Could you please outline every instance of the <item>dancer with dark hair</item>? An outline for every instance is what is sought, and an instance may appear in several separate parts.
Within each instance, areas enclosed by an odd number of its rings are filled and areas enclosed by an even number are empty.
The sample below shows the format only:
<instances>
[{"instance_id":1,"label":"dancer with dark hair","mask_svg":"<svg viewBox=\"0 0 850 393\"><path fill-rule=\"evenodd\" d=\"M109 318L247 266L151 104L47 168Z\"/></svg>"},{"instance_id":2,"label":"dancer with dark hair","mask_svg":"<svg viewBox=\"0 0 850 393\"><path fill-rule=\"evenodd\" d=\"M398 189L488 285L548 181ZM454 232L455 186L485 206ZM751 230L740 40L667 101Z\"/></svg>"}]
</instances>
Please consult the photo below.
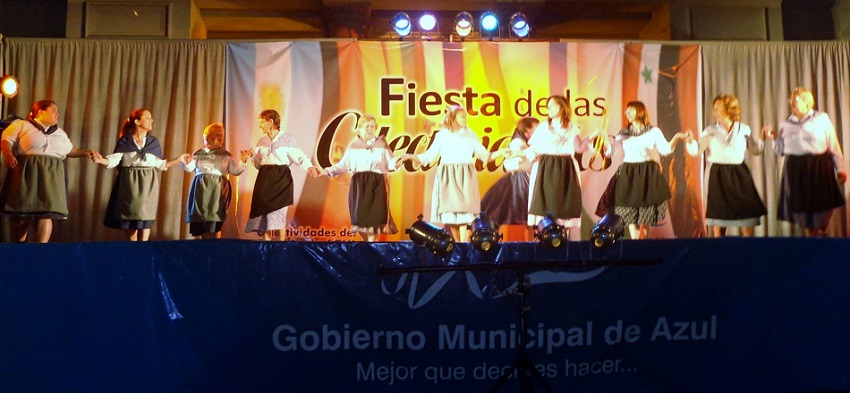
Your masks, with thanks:
<instances>
[{"instance_id":1,"label":"dancer with dark hair","mask_svg":"<svg viewBox=\"0 0 850 393\"><path fill-rule=\"evenodd\" d=\"M524 117L518 121L508 148L516 156L504 160L503 167L508 173L491 186L482 198L481 203L482 209L495 225L523 225L529 229L525 240L531 240L531 227L527 227L528 215L529 191L529 174L533 163L520 154L528 147L528 142L535 129L539 124L539 120L533 117Z\"/></svg>"},{"instance_id":2,"label":"dancer with dark hair","mask_svg":"<svg viewBox=\"0 0 850 393\"><path fill-rule=\"evenodd\" d=\"M659 128L651 125L650 117L645 105L639 101L632 101L627 104L624 114L627 124L614 139L613 144L606 142L605 154L610 157L613 145L622 147L624 154L624 161L615 173L599 201L596 214L602 216L611 211L621 217L624 223L628 225L631 239L647 239L650 226L656 224L666 216L667 203L671 195L668 182L661 172L660 164L657 160L659 155L665 156L671 154L675 145L679 140L687 138L690 133L686 131L679 132L668 142Z\"/></svg>"}]
</instances>

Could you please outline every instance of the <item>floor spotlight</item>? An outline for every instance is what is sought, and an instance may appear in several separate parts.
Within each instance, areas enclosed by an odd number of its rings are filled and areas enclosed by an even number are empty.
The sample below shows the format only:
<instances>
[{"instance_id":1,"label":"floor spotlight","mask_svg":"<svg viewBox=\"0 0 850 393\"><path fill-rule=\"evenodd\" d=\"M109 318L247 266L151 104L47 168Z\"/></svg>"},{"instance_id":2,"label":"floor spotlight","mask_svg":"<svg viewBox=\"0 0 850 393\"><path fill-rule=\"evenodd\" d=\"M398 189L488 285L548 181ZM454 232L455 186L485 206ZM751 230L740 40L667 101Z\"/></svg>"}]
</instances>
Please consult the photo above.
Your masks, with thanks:
<instances>
[{"instance_id":1,"label":"floor spotlight","mask_svg":"<svg viewBox=\"0 0 850 393\"><path fill-rule=\"evenodd\" d=\"M625 225L621 217L613 213L607 213L593 228L590 235L591 242L598 248L606 247L614 244L623 237Z\"/></svg>"},{"instance_id":2,"label":"floor spotlight","mask_svg":"<svg viewBox=\"0 0 850 393\"><path fill-rule=\"evenodd\" d=\"M491 38L498 34L499 26L499 22L498 18L495 13L487 11L481 15L479 24L481 31L482 37L487 37Z\"/></svg>"},{"instance_id":3,"label":"floor spotlight","mask_svg":"<svg viewBox=\"0 0 850 393\"><path fill-rule=\"evenodd\" d=\"M400 37L404 37L410 34L412 29L412 24L410 18L408 14L404 12L398 12L391 21L391 25L393 29Z\"/></svg>"},{"instance_id":4,"label":"floor spotlight","mask_svg":"<svg viewBox=\"0 0 850 393\"><path fill-rule=\"evenodd\" d=\"M481 252L486 252L490 250L498 244L502 236L494 227L491 220L487 217L485 212L481 212L473 221L469 226L472 231L470 238L470 241L475 249Z\"/></svg>"},{"instance_id":5,"label":"floor spotlight","mask_svg":"<svg viewBox=\"0 0 850 393\"><path fill-rule=\"evenodd\" d=\"M466 37L472 32L473 28L473 19L472 15L468 12L462 10L455 18L455 32L461 37Z\"/></svg>"},{"instance_id":6,"label":"floor spotlight","mask_svg":"<svg viewBox=\"0 0 850 393\"><path fill-rule=\"evenodd\" d=\"M567 241L566 230L563 226L559 225L556 219L551 214L547 214L538 224L535 232L535 236L540 243L548 247L557 248Z\"/></svg>"},{"instance_id":7,"label":"floor spotlight","mask_svg":"<svg viewBox=\"0 0 850 393\"><path fill-rule=\"evenodd\" d=\"M8 75L4 75L0 81L0 90L5 97L10 98L14 97L18 93L19 85L17 80L14 76Z\"/></svg>"},{"instance_id":8,"label":"floor spotlight","mask_svg":"<svg viewBox=\"0 0 850 393\"><path fill-rule=\"evenodd\" d=\"M451 235L444 229L422 220L423 216L420 214L415 222L405 231L413 242L418 245L424 247L434 254L444 257L450 253L454 247L454 241Z\"/></svg>"},{"instance_id":9,"label":"floor spotlight","mask_svg":"<svg viewBox=\"0 0 850 393\"><path fill-rule=\"evenodd\" d=\"M511 16L510 21L510 29L514 36L518 38L526 38L530 32L530 26L526 17L522 12L516 12Z\"/></svg>"}]
</instances>

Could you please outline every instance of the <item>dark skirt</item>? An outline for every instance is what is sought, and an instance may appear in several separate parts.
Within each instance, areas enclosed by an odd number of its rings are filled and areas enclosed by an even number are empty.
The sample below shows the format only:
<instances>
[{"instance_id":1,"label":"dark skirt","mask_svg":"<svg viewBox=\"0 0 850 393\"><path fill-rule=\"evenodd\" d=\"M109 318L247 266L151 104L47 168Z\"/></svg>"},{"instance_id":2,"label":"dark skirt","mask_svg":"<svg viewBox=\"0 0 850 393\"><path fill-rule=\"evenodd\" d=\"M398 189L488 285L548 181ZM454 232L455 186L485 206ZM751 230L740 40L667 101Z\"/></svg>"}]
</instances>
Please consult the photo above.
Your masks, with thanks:
<instances>
[{"instance_id":1,"label":"dark skirt","mask_svg":"<svg viewBox=\"0 0 850 393\"><path fill-rule=\"evenodd\" d=\"M252 201L249 216L251 218L259 217L291 205L294 201L293 180L289 167L282 165L262 165L259 169L252 195Z\"/></svg>"},{"instance_id":2,"label":"dark skirt","mask_svg":"<svg viewBox=\"0 0 850 393\"><path fill-rule=\"evenodd\" d=\"M116 176L107 206L104 225L110 228L119 229L146 229L151 228L156 218L160 188L161 170L154 168L146 167L120 167Z\"/></svg>"},{"instance_id":3,"label":"dark skirt","mask_svg":"<svg viewBox=\"0 0 850 393\"><path fill-rule=\"evenodd\" d=\"M212 222L224 221L226 218L232 195L231 185L228 179L220 175L206 174L194 176L189 192L187 204L186 222L203 222L207 221Z\"/></svg>"},{"instance_id":4,"label":"dark skirt","mask_svg":"<svg viewBox=\"0 0 850 393\"><path fill-rule=\"evenodd\" d=\"M595 213L601 217L609 212L613 212L621 217L625 224L653 225L665 217L667 201L671 196L668 183L661 172L658 163L651 161L639 163L622 163L610 180L597 205Z\"/></svg>"},{"instance_id":5,"label":"dark skirt","mask_svg":"<svg viewBox=\"0 0 850 393\"><path fill-rule=\"evenodd\" d=\"M539 158L537 174L532 192L529 213L541 216L551 213L555 218L563 219L581 218L582 206L581 192L578 175L575 166L575 162L572 156L543 155Z\"/></svg>"},{"instance_id":6,"label":"dark skirt","mask_svg":"<svg viewBox=\"0 0 850 393\"><path fill-rule=\"evenodd\" d=\"M201 174L194 177L189 191L189 195L187 200L186 221L191 224L208 223L212 224L207 226L190 225L190 232L194 235L199 235L203 233L216 233L207 229L213 230L217 227L213 224L224 222L227 216L227 212L232 196L232 191L230 182L226 177L212 174ZM192 231L194 227L196 231Z\"/></svg>"},{"instance_id":7,"label":"dark skirt","mask_svg":"<svg viewBox=\"0 0 850 393\"><path fill-rule=\"evenodd\" d=\"M482 209L492 221L495 225L515 225L519 224L526 225L528 217L529 173L522 171L514 171L505 175L492 185L482 198L481 203Z\"/></svg>"},{"instance_id":8,"label":"dark skirt","mask_svg":"<svg viewBox=\"0 0 850 393\"><path fill-rule=\"evenodd\" d=\"M766 213L766 209L756 189L752 176L748 167L745 163L735 165L731 164L720 164L712 163L709 171L707 192L706 217L710 219L729 220L736 220L760 217Z\"/></svg>"},{"instance_id":9,"label":"dark skirt","mask_svg":"<svg viewBox=\"0 0 850 393\"><path fill-rule=\"evenodd\" d=\"M14 216L48 218L67 218L68 214L66 184L65 179L64 162L61 158L39 155L32 156L17 156L18 166L6 174L0 193L0 208L3 214Z\"/></svg>"},{"instance_id":10,"label":"dark skirt","mask_svg":"<svg viewBox=\"0 0 850 393\"><path fill-rule=\"evenodd\" d=\"M795 222L803 226L806 222L797 222L791 219L795 213L803 213L808 214L821 212L845 205L844 196L837 182L832 157L827 153L817 155L787 156L783 169L778 214L780 220Z\"/></svg>"},{"instance_id":11,"label":"dark skirt","mask_svg":"<svg viewBox=\"0 0 850 393\"><path fill-rule=\"evenodd\" d=\"M653 161L638 163L623 163L617 171L614 202L615 206L634 207L642 207L657 206L667 201L671 196L668 183L661 172L659 164Z\"/></svg>"},{"instance_id":12,"label":"dark skirt","mask_svg":"<svg viewBox=\"0 0 850 393\"><path fill-rule=\"evenodd\" d=\"M390 225L392 221L389 211L388 186L386 175L372 172L357 172L352 176L348 199L351 223L355 230L373 233L397 233L397 229L394 224Z\"/></svg>"}]
</instances>

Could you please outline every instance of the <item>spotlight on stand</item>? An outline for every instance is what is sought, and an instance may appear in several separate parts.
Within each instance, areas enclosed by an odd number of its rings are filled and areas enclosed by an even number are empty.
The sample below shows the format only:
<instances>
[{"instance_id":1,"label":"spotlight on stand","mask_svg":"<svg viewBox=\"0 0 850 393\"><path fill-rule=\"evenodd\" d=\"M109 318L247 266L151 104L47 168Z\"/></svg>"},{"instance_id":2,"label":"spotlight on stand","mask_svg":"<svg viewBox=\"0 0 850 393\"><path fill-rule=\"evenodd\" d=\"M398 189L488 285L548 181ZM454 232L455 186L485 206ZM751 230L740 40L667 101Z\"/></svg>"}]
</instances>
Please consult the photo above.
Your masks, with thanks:
<instances>
[{"instance_id":1,"label":"spotlight on stand","mask_svg":"<svg viewBox=\"0 0 850 393\"><path fill-rule=\"evenodd\" d=\"M470 238L470 241L475 249L481 252L486 252L490 250L498 244L502 236L492 224L491 220L487 217L485 212L481 212L473 221L469 226L472 231Z\"/></svg>"},{"instance_id":2,"label":"spotlight on stand","mask_svg":"<svg viewBox=\"0 0 850 393\"><path fill-rule=\"evenodd\" d=\"M423 216L420 214L415 222L405 231L413 242L418 245L424 247L434 254L444 257L451 253L454 247L454 241L451 235L444 229L422 220Z\"/></svg>"},{"instance_id":3,"label":"spotlight on stand","mask_svg":"<svg viewBox=\"0 0 850 393\"><path fill-rule=\"evenodd\" d=\"M393 29L400 37L404 37L410 34L412 29L412 24L410 18L408 14L404 12L400 12L395 15L391 21L391 25Z\"/></svg>"},{"instance_id":4,"label":"spotlight on stand","mask_svg":"<svg viewBox=\"0 0 850 393\"><path fill-rule=\"evenodd\" d=\"M547 214L537 225L535 233L535 236L540 243L548 247L557 248L564 244L567 239L565 228L557 223L557 221L551 214Z\"/></svg>"},{"instance_id":5,"label":"spotlight on stand","mask_svg":"<svg viewBox=\"0 0 850 393\"><path fill-rule=\"evenodd\" d=\"M473 19L472 15L468 12L462 10L455 18L455 32L461 37L466 37L472 32L473 28Z\"/></svg>"},{"instance_id":6,"label":"spotlight on stand","mask_svg":"<svg viewBox=\"0 0 850 393\"><path fill-rule=\"evenodd\" d=\"M611 246L623 237L625 224L620 216L613 213L607 213L592 229L590 236L591 241L595 247L600 248Z\"/></svg>"},{"instance_id":7,"label":"spotlight on stand","mask_svg":"<svg viewBox=\"0 0 850 393\"><path fill-rule=\"evenodd\" d=\"M10 75L4 75L0 81L0 91L2 91L2 95L8 98L12 98L18 93L19 85L17 80L14 76Z\"/></svg>"},{"instance_id":8,"label":"spotlight on stand","mask_svg":"<svg viewBox=\"0 0 850 393\"><path fill-rule=\"evenodd\" d=\"M481 29L481 36L492 39L496 35L498 34L499 26L499 22L498 18L495 13L487 11L481 15L479 25Z\"/></svg>"},{"instance_id":9,"label":"spotlight on stand","mask_svg":"<svg viewBox=\"0 0 850 393\"><path fill-rule=\"evenodd\" d=\"M521 39L525 38L529 35L530 31L530 26L526 17L522 12L516 12L511 16L509 26L510 24L510 30L514 36Z\"/></svg>"}]
</instances>

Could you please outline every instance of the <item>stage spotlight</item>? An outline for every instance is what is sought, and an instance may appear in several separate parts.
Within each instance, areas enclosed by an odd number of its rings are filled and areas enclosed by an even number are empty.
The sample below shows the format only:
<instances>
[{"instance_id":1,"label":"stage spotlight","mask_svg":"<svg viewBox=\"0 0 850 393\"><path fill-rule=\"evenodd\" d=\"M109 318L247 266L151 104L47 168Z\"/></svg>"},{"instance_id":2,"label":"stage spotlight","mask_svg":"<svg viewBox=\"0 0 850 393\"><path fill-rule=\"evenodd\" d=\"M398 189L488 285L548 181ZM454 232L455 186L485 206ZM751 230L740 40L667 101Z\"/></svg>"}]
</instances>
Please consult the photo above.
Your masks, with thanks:
<instances>
[{"instance_id":1,"label":"stage spotlight","mask_svg":"<svg viewBox=\"0 0 850 393\"><path fill-rule=\"evenodd\" d=\"M419 26L421 30L426 32L430 32L436 28L437 21L434 15L430 13L425 13L419 17Z\"/></svg>"},{"instance_id":2,"label":"stage spotlight","mask_svg":"<svg viewBox=\"0 0 850 393\"><path fill-rule=\"evenodd\" d=\"M469 226L472 231L470 238L470 241L475 249L481 252L486 252L488 251L498 244L502 236L494 227L489 219L484 212L481 212L473 221Z\"/></svg>"},{"instance_id":3,"label":"stage spotlight","mask_svg":"<svg viewBox=\"0 0 850 393\"><path fill-rule=\"evenodd\" d=\"M591 242L598 248L606 247L614 244L623 237L625 225L621 217L613 213L607 213L593 228L590 235Z\"/></svg>"},{"instance_id":4,"label":"stage spotlight","mask_svg":"<svg viewBox=\"0 0 850 393\"><path fill-rule=\"evenodd\" d=\"M530 26L526 17L522 12L516 12L511 16L510 21L510 28L514 35L518 38L523 38L527 37L530 32Z\"/></svg>"},{"instance_id":5,"label":"stage spotlight","mask_svg":"<svg viewBox=\"0 0 850 393\"><path fill-rule=\"evenodd\" d=\"M451 235L445 230L432 224L422 220L423 216L420 214L416 222L413 223L410 228L404 230L409 236L412 241L416 244L424 247L434 254L444 257L451 253L454 247L454 241Z\"/></svg>"},{"instance_id":6,"label":"stage spotlight","mask_svg":"<svg viewBox=\"0 0 850 393\"><path fill-rule=\"evenodd\" d=\"M558 224L556 219L551 214L547 214L538 224L534 235L541 244L554 248L557 248L567 241L566 230L563 226Z\"/></svg>"},{"instance_id":7,"label":"stage spotlight","mask_svg":"<svg viewBox=\"0 0 850 393\"><path fill-rule=\"evenodd\" d=\"M0 81L0 90L5 97L10 98L14 97L18 92L19 87L17 79L13 76L9 75L4 75Z\"/></svg>"},{"instance_id":8,"label":"stage spotlight","mask_svg":"<svg viewBox=\"0 0 850 393\"><path fill-rule=\"evenodd\" d=\"M401 37L408 36L411 32L412 28L412 24L410 18L408 14L404 12L400 12L395 15L391 21L391 25L395 32Z\"/></svg>"},{"instance_id":9,"label":"stage spotlight","mask_svg":"<svg viewBox=\"0 0 850 393\"><path fill-rule=\"evenodd\" d=\"M491 37L498 34L499 25L499 21L497 16L492 12L487 11L481 15L479 24L481 29L481 33L482 37Z\"/></svg>"},{"instance_id":10,"label":"stage spotlight","mask_svg":"<svg viewBox=\"0 0 850 393\"><path fill-rule=\"evenodd\" d=\"M468 12L464 11L459 13L458 13L455 19L455 30L457 34L461 37L466 37L472 32L473 28L473 16Z\"/></svg>"}]
</instances>

